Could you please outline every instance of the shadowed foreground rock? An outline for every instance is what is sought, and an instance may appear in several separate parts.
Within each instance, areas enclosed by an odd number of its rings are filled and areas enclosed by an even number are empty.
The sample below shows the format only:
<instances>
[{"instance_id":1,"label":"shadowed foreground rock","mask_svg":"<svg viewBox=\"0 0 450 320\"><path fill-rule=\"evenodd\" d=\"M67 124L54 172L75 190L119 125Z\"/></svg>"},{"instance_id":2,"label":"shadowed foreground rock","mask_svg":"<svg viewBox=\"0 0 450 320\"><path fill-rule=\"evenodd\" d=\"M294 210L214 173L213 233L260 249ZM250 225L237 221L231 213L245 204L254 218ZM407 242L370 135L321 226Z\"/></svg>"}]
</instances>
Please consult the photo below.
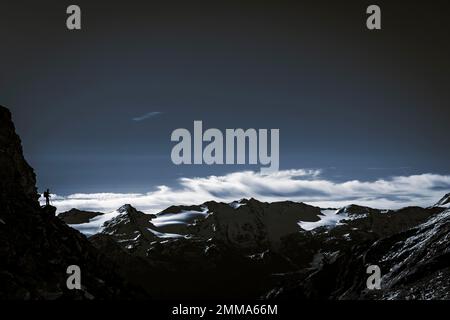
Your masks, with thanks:
<instances>
[{"instance_id":1,"label":"shadowed foreground rock","mask_svg":"<svg viewBox=\"0 0 450 320\"><path fill-rule=\"evenodd\" d=\"M91 245L84 235L69 227L62 221L54 216L56 208L49 206L41 209L39 204L35 184L35 174L23 157L20 139L15 132L10 113L6 108L0 106L0 299L90 299L129 298L136 296L121 277L117 275L114 269L115 264ZM68 265L78 265L81 269L83 290L79 291L66 289L67 269Z\"/></svg>"}]
</instances>

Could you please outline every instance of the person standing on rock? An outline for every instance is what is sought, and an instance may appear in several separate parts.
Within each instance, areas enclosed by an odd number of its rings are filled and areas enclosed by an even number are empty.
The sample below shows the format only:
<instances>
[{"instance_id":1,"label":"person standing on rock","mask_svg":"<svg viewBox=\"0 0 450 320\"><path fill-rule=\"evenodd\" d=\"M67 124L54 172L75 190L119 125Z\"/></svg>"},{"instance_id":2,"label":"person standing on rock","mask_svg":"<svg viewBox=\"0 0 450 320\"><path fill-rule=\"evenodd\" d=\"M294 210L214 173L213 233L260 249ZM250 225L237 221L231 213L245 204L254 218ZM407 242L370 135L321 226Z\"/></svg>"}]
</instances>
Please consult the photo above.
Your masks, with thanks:
<instances>
[{"instance_id":1,"label":"person standing on rock","mask_svg":"<svg viewBox=\"0 0 450 320\"><path fill-rule=\"evenodd\" d=\"M47 189L44 193L43 195L46 200L46 206L49 206L50 204L50 197L51 197L49 189Z\"/></svg>"}]
</instances>

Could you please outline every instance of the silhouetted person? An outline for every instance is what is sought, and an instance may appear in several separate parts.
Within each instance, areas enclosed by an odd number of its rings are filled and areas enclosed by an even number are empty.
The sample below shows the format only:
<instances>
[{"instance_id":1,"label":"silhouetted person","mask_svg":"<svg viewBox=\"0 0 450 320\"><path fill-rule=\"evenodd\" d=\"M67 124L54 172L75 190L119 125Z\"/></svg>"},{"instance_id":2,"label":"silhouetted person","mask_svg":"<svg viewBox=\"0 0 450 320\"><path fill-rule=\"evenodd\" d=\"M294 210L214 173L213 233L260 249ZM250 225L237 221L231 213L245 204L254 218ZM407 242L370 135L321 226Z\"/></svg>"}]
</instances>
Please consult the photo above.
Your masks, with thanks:
<instances>
[{"instance_id":1,"label":"silhouetted person","mask_svg":"<svg viewBox=\"0 0 450 320\"><path fill-rule=\"evenodd\" d=\"M46 206L49 206L50 204L50 197L51 197L49 189L47 189L44 193L44 195L43 195L46 200Z\"/></svg>"}]
</instances>

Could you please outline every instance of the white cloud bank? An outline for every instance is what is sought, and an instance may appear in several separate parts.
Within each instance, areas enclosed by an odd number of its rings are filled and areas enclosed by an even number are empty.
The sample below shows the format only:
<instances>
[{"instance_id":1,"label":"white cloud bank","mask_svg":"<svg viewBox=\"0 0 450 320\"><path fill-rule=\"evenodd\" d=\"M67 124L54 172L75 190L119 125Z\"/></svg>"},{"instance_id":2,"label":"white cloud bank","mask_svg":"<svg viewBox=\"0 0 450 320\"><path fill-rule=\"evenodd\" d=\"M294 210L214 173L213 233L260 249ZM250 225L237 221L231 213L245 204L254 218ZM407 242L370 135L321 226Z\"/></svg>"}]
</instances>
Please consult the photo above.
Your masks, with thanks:
<instances>
[{"instance_id":1,"label":"white cloud bank","mask_svg":"<svg viewBox=\"0 0 450 320\"><path fill-rule=\"evenodd\" d=\"M411 205L429 206L435 203L446 193L450 190L450 176L434 174L425 174L406 176L400 176L372 181L364 181L354 180L342 182L335 182L322 178L319 170L309 170L297 169L295 170L285 170L265 175L258 172L247 171L231 173L223 176L214 176L190 178L180 178L176 187L158 186L156 190L146 193L116 193L74 194L67 196L53 196L52 203L61 212L74 208L107 212L112 211L127 203L146 213L155 213L171 205L190 204L198 204L211 200L230 202L237 199L254 197L259 200L268 202L285 200L300 201L325 208L330 207L341 207L352 203L377 208L398 208Z\"/></svg>"}]
</instances>

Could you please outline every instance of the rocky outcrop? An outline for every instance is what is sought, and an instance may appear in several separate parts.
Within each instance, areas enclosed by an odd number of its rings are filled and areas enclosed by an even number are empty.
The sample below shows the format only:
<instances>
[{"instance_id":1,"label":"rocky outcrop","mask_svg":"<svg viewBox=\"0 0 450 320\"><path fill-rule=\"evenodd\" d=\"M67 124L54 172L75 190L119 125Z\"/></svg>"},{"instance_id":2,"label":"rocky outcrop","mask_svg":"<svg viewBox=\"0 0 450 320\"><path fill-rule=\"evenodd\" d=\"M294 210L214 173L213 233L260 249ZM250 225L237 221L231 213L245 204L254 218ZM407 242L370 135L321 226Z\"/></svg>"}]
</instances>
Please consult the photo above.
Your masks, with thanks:
<instances>
[{"instance_id":1,"label":"rocky outcrop","mask_svg":"<svg viewBox=\"0 0 450 320\"><path fill-rule=\"evenodd\" d=\"M87 223L92 219L105 213L97 212L84 211L73 208L71 210L58 214L58 218L65 222L67 224L80 224Z\"/></svg>"}]
</instances>

